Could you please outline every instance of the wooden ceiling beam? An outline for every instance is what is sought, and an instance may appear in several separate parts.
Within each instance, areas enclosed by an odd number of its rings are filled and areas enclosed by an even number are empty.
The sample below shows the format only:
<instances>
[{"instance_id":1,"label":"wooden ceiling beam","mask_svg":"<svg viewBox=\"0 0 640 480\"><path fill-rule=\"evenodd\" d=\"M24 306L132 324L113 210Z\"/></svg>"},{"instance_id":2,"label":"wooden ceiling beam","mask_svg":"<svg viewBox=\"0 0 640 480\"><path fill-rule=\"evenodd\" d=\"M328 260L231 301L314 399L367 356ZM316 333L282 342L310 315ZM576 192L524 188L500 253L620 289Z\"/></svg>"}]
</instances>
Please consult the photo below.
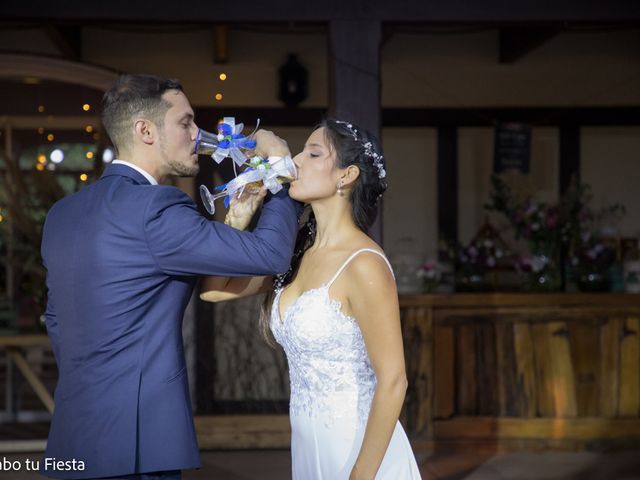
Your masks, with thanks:
<instances>
[{"instance_id":1,"label":"wooden ceiling beam","mask_svg":"<svg viewBox=\"0 0 640 480\"><path fill-rule=\"evenodd\" d=\"M529 53L555 37L561 30L556 27L506 27L499 30L499 63L504 64L513 64L525 56Z\"/></svg>"},{"instance_id":2,"label":"wooden ceiling beam","mask_svg":"<svg viewBox=\"0 0 640 480\"><path fill-rule=\"evenodd\" d=\"M213 28L213 60L214 64L227 64L229 59L228 56L229 48L228 41L229 37L228 26L223 24L216 24Z\"/></svg>"},{"instance_id":3,"label":"wooden ceiling beam","mask_svg":"<svg viewBox=\"0 0 640 480\"><path fill-rule=\"evenodd\" d=\"M78 25L68 26L46 25L44 31L54 45L60 52L65 59L76 61L82 61L82 27Z\"/></svg>"},{"instance_id":4,"label":"wooden ceiling beam","mask_svg":"<svg viewBox=\"0 0 640 480\"><path fill-rule=\"evenodd\" d=\"M386 22L430 23L439 24L464 23L493 23L598 22L620 22L627 23L640 21L640 2L632 0L609 0L605 2L577 0L556 0L552 2L541 2L537 0L521 0L509 2L502 0L485 0L481 2L473 0L397 0L391 9L388 0L328 0L324 2L301 2L297 0L280 0L274 8L274 2L265 2L261 0L246 0L242 2L217 2L214 9L209 0L190 0L160 4L153 8L149 8L148 2L132 2L128 0L111 0L107 2L87 2L83 0L65 0L64 5L48 0L3 0L0 4L0 20L83 22L97 24L108 22L168 23L187 22L195 23L264 22L326 22L337 19L362 20L376 20Z\"/></svg>"}]
</instances>

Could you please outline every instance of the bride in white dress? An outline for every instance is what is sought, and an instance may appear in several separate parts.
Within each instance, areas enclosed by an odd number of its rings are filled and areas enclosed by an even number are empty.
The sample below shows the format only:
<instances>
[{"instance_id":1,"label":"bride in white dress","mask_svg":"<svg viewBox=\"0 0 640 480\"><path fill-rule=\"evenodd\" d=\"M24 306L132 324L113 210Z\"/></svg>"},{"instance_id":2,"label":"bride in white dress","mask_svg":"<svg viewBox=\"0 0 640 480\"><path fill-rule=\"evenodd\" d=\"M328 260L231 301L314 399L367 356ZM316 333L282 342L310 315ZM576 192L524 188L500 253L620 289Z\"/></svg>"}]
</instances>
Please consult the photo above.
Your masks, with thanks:
<instances>
[{"instance_id":1,"label":"bride in white dress","mask_svg":"<svg viewBox=\"0 0 640 480\"><path fill-rule=\"evenodd\" d=\"M266 314L262 320L263 330L270 330L287 355L291 384L290 416L292 431L292 475L294 480L357 480L364 479L407 480L420 478L414 455L405 433L398 420L407 387L396 286L391 268L380 247L365 233L375 219L378 201L386 188L384 160L375 140L352 123L327 120L311 134L302 151L294 159L299 174L288 190L291 197L311 206L312 212L299 234L290 271L276 277L236 278L229 279L209 278L204 281L201 298L213 302L268 291ZM244 229L265 194L232 200L226 223ZM262 133L258 138L258 148L263 148L263 155L287 155L286 143Z\"/></svg>"}]
</instances>

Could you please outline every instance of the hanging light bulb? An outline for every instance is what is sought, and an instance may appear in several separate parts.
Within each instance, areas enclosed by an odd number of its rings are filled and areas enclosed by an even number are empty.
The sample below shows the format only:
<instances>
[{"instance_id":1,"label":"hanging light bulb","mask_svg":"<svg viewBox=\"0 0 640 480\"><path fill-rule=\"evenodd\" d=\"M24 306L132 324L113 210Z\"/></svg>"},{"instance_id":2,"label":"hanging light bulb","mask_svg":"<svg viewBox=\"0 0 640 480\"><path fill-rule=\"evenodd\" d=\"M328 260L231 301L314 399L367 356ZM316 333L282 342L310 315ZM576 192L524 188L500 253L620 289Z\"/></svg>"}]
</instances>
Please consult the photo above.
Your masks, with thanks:
<instances>
[{"instance_id":1,"label":"hanging light bulb","mask_svg":"<svg viewBox=\"0 0 640 480\"><path fill-rule=\"evenodd\" d=\"M64 152L60 149L54 149L50 154L49 158L50 158L51 162L57 164L61 163L64 159Z\"/></svg>"},{"instance_id":2,"label":"hanging light bulb","mask_svg":"<svg viewBox=\"0 0 640 480\"><path fill-rule=\"evenodd\" d=\"M102 161L105 163L111 163L114 158L114 151L110 148L105 148L102 155Z\"/></svg>"}]
</instances>

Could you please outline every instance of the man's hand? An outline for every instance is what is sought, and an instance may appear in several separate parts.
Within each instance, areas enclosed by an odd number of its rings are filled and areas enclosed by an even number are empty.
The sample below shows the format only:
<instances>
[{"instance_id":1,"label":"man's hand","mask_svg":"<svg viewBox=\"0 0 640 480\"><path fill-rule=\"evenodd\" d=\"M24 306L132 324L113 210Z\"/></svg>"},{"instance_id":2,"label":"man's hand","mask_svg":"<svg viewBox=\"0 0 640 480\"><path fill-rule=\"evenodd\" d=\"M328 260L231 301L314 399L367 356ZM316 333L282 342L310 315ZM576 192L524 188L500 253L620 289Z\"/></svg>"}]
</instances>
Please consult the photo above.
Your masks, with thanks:
<instances>
[{"instance_id":1,"label":"man's hand","mask_svg":"<svg viewBox=\"0 0 640 480\"><path fill-rule=\"evenodd\" d=\"M285 156L290 155L290 151L286 141L270 131L261 129L254 134L254 139L256 140L257 144L255 148L255 154L265 159L271 156Z\"/></svg>"},{"instance_id":2,"label":"man's hand","mask_svg":"<svg viewBox=\"0 0 640 480\"><path fill-rule=\"evenodd\" d=\"M225 218L225 224L237 229L242 230L246 229L258 208L259 208L267 192L267 188L263 186L257 191L252 191L247 187L239 198L237 192L231 198L229 210Z\"/></svg>"}]
</instances>

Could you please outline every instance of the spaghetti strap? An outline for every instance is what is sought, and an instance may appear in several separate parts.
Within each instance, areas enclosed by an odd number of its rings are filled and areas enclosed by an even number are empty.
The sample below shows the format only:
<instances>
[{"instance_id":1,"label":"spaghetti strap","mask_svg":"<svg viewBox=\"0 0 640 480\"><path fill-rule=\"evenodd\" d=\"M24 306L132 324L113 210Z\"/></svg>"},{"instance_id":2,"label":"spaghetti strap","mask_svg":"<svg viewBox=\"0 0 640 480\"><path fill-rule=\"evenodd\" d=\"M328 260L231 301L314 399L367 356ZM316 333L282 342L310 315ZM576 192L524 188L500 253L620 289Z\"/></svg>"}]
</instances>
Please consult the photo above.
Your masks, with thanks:
<instances>
[{"instance_id":1,"label":"spaghetti strap","mask_svg":"<svg viewBox=\"0 0 640 480\"><path fill-rule=\"evenodd\" d=\"M328 290L338 277L351 261L355 257L359 254L363 252L370 252L379 255L385 262L389 268L393 277L395 278L392 267L388 260L383 253L373 249L369 248L363 248L351 254L348 258L342 265L330 281L325 285Z\"/></svg>"}]
</instances>

